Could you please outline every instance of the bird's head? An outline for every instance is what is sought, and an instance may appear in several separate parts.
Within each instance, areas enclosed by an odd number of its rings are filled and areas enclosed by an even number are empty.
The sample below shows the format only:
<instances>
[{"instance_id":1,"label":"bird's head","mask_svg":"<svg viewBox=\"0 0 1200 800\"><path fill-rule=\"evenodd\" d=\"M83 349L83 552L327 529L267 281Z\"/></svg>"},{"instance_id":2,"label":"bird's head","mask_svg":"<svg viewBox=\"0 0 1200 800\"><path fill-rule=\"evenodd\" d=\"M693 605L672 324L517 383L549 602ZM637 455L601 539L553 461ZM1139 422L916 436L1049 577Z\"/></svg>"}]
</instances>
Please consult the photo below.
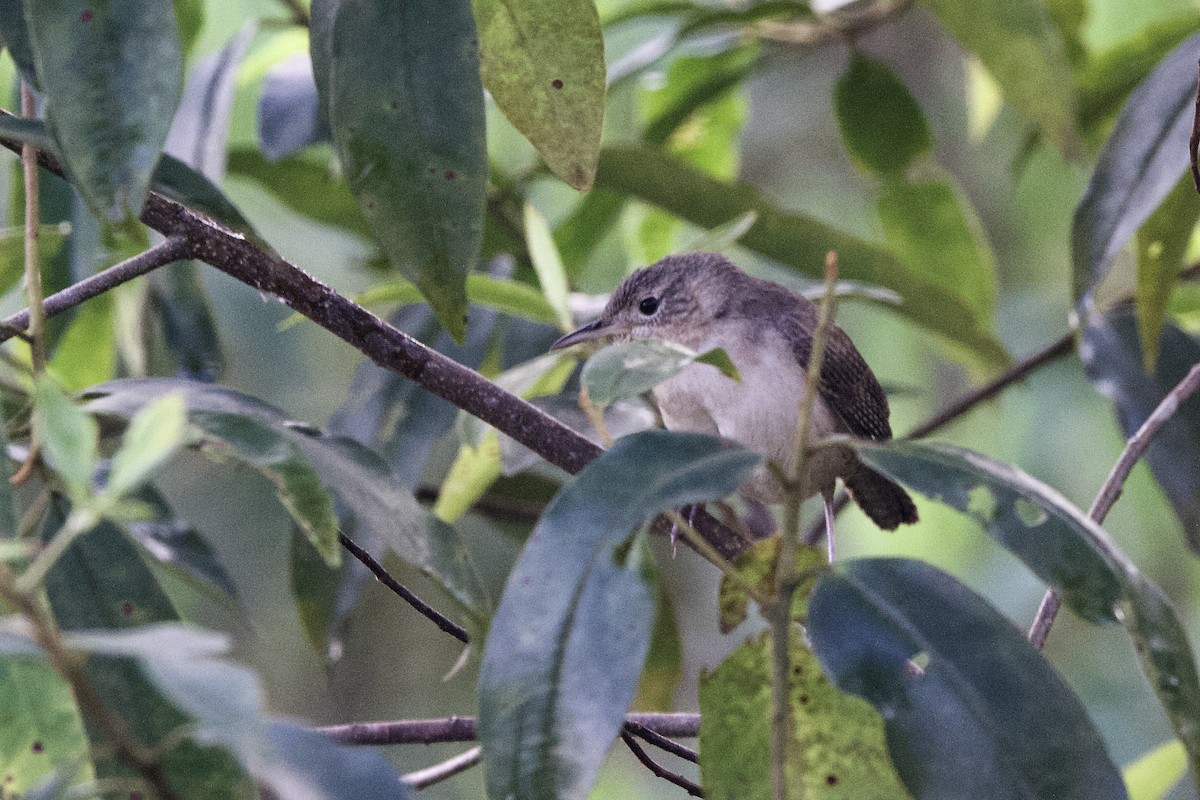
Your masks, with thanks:
<instances>
[{"instance_id":1,"label":"bird's head","mask_svg":"<svg viewBox=\"0 0 1200 800\"><path fill-rule=\"evenodd\" d=\"M670 256L634 272L618 286L598 319L562 337L551 346L552 351L583 342L601 339L624 341L641 338L657 338L692 346L703 337L703 332L726 304L731 287L731 277L743 274L723 256L710 253L690 253Z\"/></svg>"}]
</instances>

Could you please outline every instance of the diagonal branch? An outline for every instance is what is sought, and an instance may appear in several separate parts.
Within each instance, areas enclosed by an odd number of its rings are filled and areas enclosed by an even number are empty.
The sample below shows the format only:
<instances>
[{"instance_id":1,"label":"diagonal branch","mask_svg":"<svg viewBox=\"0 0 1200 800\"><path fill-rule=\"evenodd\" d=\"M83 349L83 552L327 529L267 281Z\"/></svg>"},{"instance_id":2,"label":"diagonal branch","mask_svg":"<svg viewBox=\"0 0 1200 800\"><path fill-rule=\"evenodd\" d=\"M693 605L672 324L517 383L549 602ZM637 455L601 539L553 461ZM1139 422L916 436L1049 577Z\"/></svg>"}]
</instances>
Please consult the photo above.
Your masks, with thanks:
<instances>
[{"instance_id":1,"label":"diagonal branch","mask_svg":"<svg viewBox=\"0 0 1200 800\"><path fill-rule=\"evenodd\" d=\"M433 719L355 723L313 728L317 731L342 744L378 746L408 744L425 744L476 741L477 726L475 717L453 716ZM641 735L641 731L649 731L662 737L691 738L699 735L700 715L685 713L629 713L625 719L632 732Z\"/></svg>"},{"instance_id":2,"label":"diagonal branch","mask_svg":"<svg viewBox=\"0 0 1200 800\"><path fill-rule=\"evenodd\" d=\"M1111 507L1121 495L1126 480L1135 465L1145 453L1154 437L1174 415L1178 409L1200 386L1200 364L1196 364L1181 382L1171 390L1131 438L1110 472L1088 512L1088 516L1098 524L1102 523ZM1027 637L1038 649L1042 648L1061 607L1061 596L1053 590L1049 590L1044 597Z\"/></svg>"},{"instance_id":3,"label":"diagonal branch","mask_svg":"<svg viewBox=\"0 0 1200 800\"><path fill-rule=\"evenodd\" d=\"M667 769L659 764L650 757L631 734L622 731L621 739L638 761L657 777L664 779L684 789L691 797L704 797L703 791L699 785Z\"/></svg>"}]
</instances>

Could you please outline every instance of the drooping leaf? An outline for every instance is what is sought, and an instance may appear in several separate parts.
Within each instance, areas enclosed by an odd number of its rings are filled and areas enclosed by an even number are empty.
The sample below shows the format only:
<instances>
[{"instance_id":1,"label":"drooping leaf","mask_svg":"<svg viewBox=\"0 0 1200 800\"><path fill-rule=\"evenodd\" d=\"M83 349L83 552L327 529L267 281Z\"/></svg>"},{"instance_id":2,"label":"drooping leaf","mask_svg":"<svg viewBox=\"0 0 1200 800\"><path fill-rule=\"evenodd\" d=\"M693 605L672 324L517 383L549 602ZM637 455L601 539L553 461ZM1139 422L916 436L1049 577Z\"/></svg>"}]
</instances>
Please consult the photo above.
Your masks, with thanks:
<instances>
[{"instance_id":1,"label":"drooping leaf","mask_svg":"<svg viewBox=\"0 0 1200 800\"><path fill-rule=\"evenodd\" d=\"M144 486L131 496L147 510L146 518L124 521L124 529L150 557L158 561L160 565L195 586L205 589L214 588L227 597L236 599L238 595L236 586L214 551L193 527L176 516L164 497L150 486Z\"/></svg>"},{"instance_id":2,"label":"drooping leaf","mask_svg":"<svg viewBox=\"0 0 1200 800\"><path fill-rule=\"evenodd\" d=\"M395 478L379 456L351 440L325 434L307 424L293 419L277 408L224 387L182 380L160 379L131 379L111 382L88 390L89 411L127 418L156 397L177 392L182 394L189 410L189 418L194 424L240 418L246 421L240 427L249 436L242 442L252 456L256 447L261 447L263 456L286 455L291 447L299 456L300 462L284 460L272 464L272 469L304 462L319 476L319 483L335 495L346 520L352 518L360 530L383 539L400 557L433 579L470 612L481 615L490 603L458 532L425 512ZM308 480L298 471L282 476L287 480Z\"/></svg>"},{"instance_id":3,"label":"drooping leaf","mask_svg":"<svg viewBox=\"0 0 1200 800\"><path fill-rule=\"evenodd\" d=\"M1074 295L1079 301L1103 279L1119 251L1173 189L1189 165L1188 142L1194 113L1196 72L1195 54L1200 42L1199 32L1172 51L1130 95L1102 152L1086 190L1074 214L1071 237Z\"/></svg>"},{"instance_id":4,"label":"drooping leaf","mask_svg":"<svg viewBox=\"0 0 1200 800\"><path fill-rule=\"evenodd\" d=\"M1080 151L1079 135L1075 127L1076 104L1067 53L1061 31L1055 26L1045 5L1037 0L1014 0L1001 4L979 0L923 0L923 5L931 10L960 44L976 55L994 77L1009 102L1036 125L1042 134L1070 159Z\"/></svg>"},{"instance_id":5,"label":"drooping leaf","mask_svg":"<svg viewBox=\"0 0 1200 800\"><path fill-rule=\"evenodd\" d=\"M290 585L300 624L315 653L323 659L327 654L334 615L339 573L329 565L322 555L298 529L294 529L291 539L289 560L290 568Z\"/></svg>"},{"instance_id":6,"label":"drooping leaf","mask_svg":"<svg viewBox=\"0 0 1200 800\"><path fill-rule=\"evenodd\" d=\"M857 164L879 177L902 177L917 159L931 151L933 146L932 133L919 105L902 81L883 63L856 53L852 58L847 72L840 77L835 87L834 98L838 124L845 147Z\"/></svg>"},{"instance_id":7,"label":"drooping leaf","mask_svg":"<svg viewBox=\"0 0 1200 800\"><path fill-rule=\"evenodd\" d=\"M1099 623L1120 619L1132 638L1150 684L1188 751L1198 780L1200 770L1200 680L1184 627L1160 588L1143 576L1100 527L1052 489L1014 467L957 447L913 442L895 442L882 445L855 445L863 461L920 492L975 517L987 532L1062 595L1066 603L1084 618Z\"/></svg>"},{"instance_id":8,"label":"drooping leaf","mask_svg":"<svg viewBox=\"0 0 1200 800\"><path fill-rule=\"evenodd\" d=\"M595 4L589 0L474 0L472 4L479 33L482 80L504 115L539 151L552 171L575 188L585 192L592 185L599 153L605 97L604 46Z\"/></svg>"},{"instance_id":9,"label":"drooping leaf","mask_svg":"<svg viewBox=\"0 0 1200 800\"><path fill-rule=\"evenodd\" d=\"M176 611L132 545L113 524L102 523L84 537L76 540L48 574L46 586L51 608L60 627L68 632L102 629L132 629L151 623L178 620ZM147 748L163 747L159 755L167 781L181 795L200 800L247 800L256 796L253 784L224 749L203 746L188 738L177 738L180 729L189 720L156 689L134 662L125 658L92 656L87 663L87 675L103 695L107 707L126 721L132 733ZM94 752L102 755L95 760L97 778L128 777L130 773L112 757L112 748L102 734L88 729ZM45 524L43 540L60 527L69 510L63 499L55 498Z\"/></svg>"},{"instance_id":10,"label":"drooping leaf","mask_svg":"<svg viewBox=\"0 0 1200 800\"><path fill-rule=\"evenodd\" d=\"M996 798L1054 797L1060 800L1126 798L1124 785L1083 705L1049 663L1002 615L963 585L930 565L902 559L866 559L839 563L819 580L809 605L808 630L814 652L837 687L868 700L882 714L892 761L910 792L924 800L975 797Z\"/></svg>"},{"instance_id":11,"label":"drooping leaf","mask_svg":"<svg viewBox=\"0 0 1200 800\"><path fill-rule=\"evenodd\" d=\"M795 728L788 741L787 763L788 785L792 795L819 800L904 800L909 797L891 764L884 738L884 725L878 714L861 699L839 692L822 674L820 666L812 653L793 640L790 647L791 676L788 692ZM710 673L700 676L700 769L706 796L719 800L769 800L771 796L772 638L767 632L743 644Z\"/></svg>"},{"instance_id":12,"label":"drooping leaf","mask_svg":"<svg viewBox=\"0 0 1200 800\"><path fill-rule=\"evenodd\" d=\"M1137 264L1137 275L1135 297L1139 339L1144 344L1143 363L1146 373L1152 373L1158 358L1159 333L1165 320L1171 293L1183 264L1189 239L1200 215L1200 207L1190 175L1185 176L1139 229L1135 237Z\"/></svg>"},{"instance_id":13,"label":"drooping leaf","mask_svg":"<svg viewBox=\"0 0 1200 800\"><path fill-rule=\"evenodd\" d=\"M115 3L110 0L42 0L26 4L26 18L39 80L46 99L47 113L64 165L94 213L112 223L139 215L157 159L162 150L181 91L182 57L174 8L168 3L140 0Z\"/></svg>"},{"instance_id":14,"label":"drooping leaf","mask_svg":"<svg viewBox=\"0 0 1200 800\"><path fill-rule=\"evenodd\" d=\"M735 489L759 460L757 456L700 435L649 431L625 437L588 467L554 499L531 536L508 581L484 650L479 683L480 708L479 737L483 747L486 785L489 798L585 798L606 751L620 729L647 652L655 604L654 576L642 538L633 531L661 508L725 495Z\"/></svg>"},{"instance_id":15,"label":"drooping leaf","mask_svg":"<svg viewBox=\"0 0 1200 800\"><path fill-rule=\"evenodd\" d=\"M809 217L782 211L749 186L718 181L670 156L643 147L605 147L597 177L597 186L643 199L697 225L713 228L753 209L759 220L740 238L740 243L812 277L822 277L826 252L834 249L838 254L841 277L891 289L904 299L897 310L920 325L962 345L984 364L999 365L1010 360L1002 344L976 319L965 303L956 295L911 272L891 254L874 245L848 235Z\"/></svg>"},{"instance_id":16,"label":"drooping leaf","mask_svg":"<svg viewBox=\"0 0 1200 800\"><path fill-rule=\"evenodd\" d=\"M384 0L337 4L329 36L328 115L343 171L367 221L394 266L419 287L447 331L461 342L466 326L465 278L477 259L481 245L487 174L484 108L476 35L469 0L423 0L399 4Z\"/></svg>"},{"instance_id":17,"label":"drooping leaf","mask_svg":"<svg viewBox=\"0 0 1200 800\"><path fill-rule=\"evenodd\" d=\"M602 349L585 363L580 380L587 389L589 398L595 403L602 405L637 396L679 373L695 363L701 363L711 367L729 379L736 381L740 379L736 366L724 351L718 348L702 355L676 343L658 339L638 339L626 342L617 342Z\"/></svg>"},{"instance_id":18,"label":"drooping leaf","mask_svg":"<svg viewBox=\"0 0 1200 800\"><path fill-rule=\"evenodd\" d=\"M1171 324L1164 325L1159 335L1159 358L1153 374L1146 373L1134 315L1126 311L1114 311L1106 315L1096 315L1088 320L1080 352L1088 377L1092 384L1114 404L1121 430L1126 437L1132 436L1169 392L1181 381L1193 364L1200 363L1200 344ZM1200 552L1200 399L1194 394L1173 416L1150 443L1144 459L1173 507L1192 552Z\"/></svg>"},{"instance_id":19,"label":"drooping leaf","mask_svg":"<svg viewBox=\"0 0 1200 800\"><path fill-rule=\"evenodd\" d=\"M95 421L77 405L49 377L44 377L35 385L34 394L35 424L38 438L52 467L57 470L75 497L82 497L88 493L98 454L99 431Z\"/></svg>"},{"instance_id":20,"label":"drooping leaf","mask_svg":"<svg viewBox=\"0 0 1200 800\"><path fill-rule=\"evenodd\" d=\"M524 224L527 248L546 301L555 311L557 321L561 329L566 332L574 328L574 321L568 305L568 294L569 288L562 262L546 221L532 204L526 203L524 210Z\"/></svg>"}]
</instances>

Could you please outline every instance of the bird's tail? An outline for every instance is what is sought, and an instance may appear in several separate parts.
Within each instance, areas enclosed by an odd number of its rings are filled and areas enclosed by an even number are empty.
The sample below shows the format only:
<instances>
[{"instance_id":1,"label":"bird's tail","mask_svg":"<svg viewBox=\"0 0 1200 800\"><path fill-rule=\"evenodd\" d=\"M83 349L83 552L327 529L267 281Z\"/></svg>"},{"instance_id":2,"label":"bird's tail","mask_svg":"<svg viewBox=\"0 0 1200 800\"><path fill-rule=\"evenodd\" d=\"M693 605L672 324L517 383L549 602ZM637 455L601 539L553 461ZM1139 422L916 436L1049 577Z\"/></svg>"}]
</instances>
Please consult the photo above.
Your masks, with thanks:
<instances>
[{"instance_id":1,"label":"bird's tail","mask_svg":"<svg viewBox=\"0 0 1200 800\"><path fill-rule=\"evenodd\" d=\"M851 496L873 522L884 530L894 530L901 524L911 524L917 522L918 514L914 503L909 494L898 484L876 471L860 463L850 476L844 477L844 482Z\"/></svg>"}]
</instances>

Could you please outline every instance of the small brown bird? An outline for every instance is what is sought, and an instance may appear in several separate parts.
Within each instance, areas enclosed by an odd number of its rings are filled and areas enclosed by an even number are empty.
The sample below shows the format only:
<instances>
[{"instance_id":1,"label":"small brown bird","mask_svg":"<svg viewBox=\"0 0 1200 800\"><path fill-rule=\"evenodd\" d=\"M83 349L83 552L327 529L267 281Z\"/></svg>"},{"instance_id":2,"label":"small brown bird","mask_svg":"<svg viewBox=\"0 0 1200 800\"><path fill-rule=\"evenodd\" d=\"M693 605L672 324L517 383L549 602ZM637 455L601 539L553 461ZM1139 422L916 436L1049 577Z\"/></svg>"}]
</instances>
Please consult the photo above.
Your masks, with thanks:
<instances>
[{"instance_id":1,"label":"small brown bird","mask_svg":"<svg viewBox=\"0 0 1200 800\"><path fill-rule=\"evenodd\" d=\"M599 319L557 340L552 350L599 338L625 341L641 338L661 338L701 352L718 347L725 349L741 375L737 382L708 364L694 363L652 391L667 429L703 432L730 439L766 457L791 474L797 454L797 420L819 309L812 301L775 283L747 275L722 256L706 252L670 256L633 273L616 289ZM876 378L846 333L835 325L829 331L807 437L810 443L837 433L878 441L891 439L888 401ZM864 465L848 446L815 449L805 460L803 482L806 498L820 492L825 500L827 531L832 556L832 494L839 477L855 501L880 528L891 530L917 521L917 511L908 493L892 480ZM760 503L781 503L785 494L778 480L764 466L740 490L745 497Z\"/></svg>"}]
</instances>

